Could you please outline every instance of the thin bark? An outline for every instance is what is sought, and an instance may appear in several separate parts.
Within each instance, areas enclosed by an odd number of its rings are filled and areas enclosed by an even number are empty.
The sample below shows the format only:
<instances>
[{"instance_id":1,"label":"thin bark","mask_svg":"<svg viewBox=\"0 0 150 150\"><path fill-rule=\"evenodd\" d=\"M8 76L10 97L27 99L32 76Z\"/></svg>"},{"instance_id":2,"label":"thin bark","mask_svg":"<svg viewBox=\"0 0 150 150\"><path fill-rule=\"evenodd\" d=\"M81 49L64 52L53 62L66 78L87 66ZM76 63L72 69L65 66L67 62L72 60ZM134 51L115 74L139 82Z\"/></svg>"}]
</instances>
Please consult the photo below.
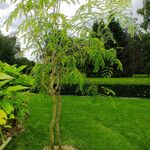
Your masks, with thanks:
<instances>
[{"instance_id":1,"label":"thin bark","mask_svg":"<svg viewBox=\"0 0 150 150\"><path fill-rule=\"evenodd\" d=\"M54 131L56 122L57 112L57 103L56 94L54 86L55 80L55 54L53 51L52 56L52 61L51 59L52 64L52 67L50 77L49 93L52 97L52 119L50 125L50 142L51 150L54 150L54 146L55 136Z\"/></svg>"},{"instance_id":2,"label":"thin bark","mask_svg":"<svg viewBox=\"0 0 150 150\"><path fill-rule=\"evenodd\" d=\"M54 96L56 95L52 96L52 119L50 125L50 142L51 150L54 150L54 145L55 137L54 130L56 122L57 109L57 105L56 96Z\"/></svg>"},{"instance_id":3,"label":"thin bark","mask_svg":"<svg viewBox=\"0 0 150 150\"><path fill-rule=\"evenodd\" d=\"M61 134L60 129L60 122L62 111L62 99L60 94L59 92L57 97L58 101L57 113L56 124L56 141L58 145L58 150L62 150Z\"/></svg>"}]
</instances>

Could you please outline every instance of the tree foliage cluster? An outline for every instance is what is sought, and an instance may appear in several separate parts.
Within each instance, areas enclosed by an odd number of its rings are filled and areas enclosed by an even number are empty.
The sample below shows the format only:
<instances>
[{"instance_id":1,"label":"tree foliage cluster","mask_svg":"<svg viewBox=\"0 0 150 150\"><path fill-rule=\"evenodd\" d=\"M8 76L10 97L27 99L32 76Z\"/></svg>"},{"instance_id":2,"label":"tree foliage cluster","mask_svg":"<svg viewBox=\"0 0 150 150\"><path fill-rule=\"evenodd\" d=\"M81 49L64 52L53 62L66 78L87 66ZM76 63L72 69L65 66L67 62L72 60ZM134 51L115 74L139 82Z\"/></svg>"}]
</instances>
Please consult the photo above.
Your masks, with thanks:
<instances>
[{"instance_id":1,"label":"tree foliage cluster","mask_svg":"<svg viewBox=\"0 0 150 150\"><path fill-rule=\"evenodd\" d=\"M123 71L116 71L116 67L111 65L107 62L108 67L99 70L98 73L93 73L93 67L91 63L87 63L84 68L84 70L90 78L91 76L98 77L103 77L103 73L107 78L107 74L111 76L111 75L115 77L131 76L135 74L144 74L142 73L148 74L149 70L150 70L149 65L149 56L150 52L149 47L149 41L148 43L149 37L149 33L141 33L138 35L133 36L135 37L131 37L126 28L122 28L119 22L119 21L114 18L108 25L106 29L106 24L103 20L99 22L95 22L94 21L92 31L93 29L92 37L94 37L100 39L102 35L105 35L101 38L104 38L105 44L105 48L108 49L113 48L117 50L117 56L118 58L121 62L123 66ZM107 31L109 31L109 35L108 33ZM112 68L111 70L109 69Z\"/></svg>"},{"instance_id":2,"label":"tree foliage cluster","mask_svg":"<svg viewBox=\"0 0 150 150\"><path fill-rule=\"evenodd\" d=\"M144 4L143 8L138 10L138 13L142 15L143 15L144 20L141 26L141 27L145 29L145 30L150 29L150 1L148 0L143 0L143 4Z\"/></svg>"},{"instance_id":3,"label":"tree foliage cluster","mask_svg":"<svg viewBox=\"0 0 150 150\"><path fill-rule=\"evenodd\" d=\"M26 66L21 66L18 68L14 65L10 66L10 65L6 63L2 63L0 60L0 143L5 142L5 141L7 137L7 133L9 132L11 136L11 131L18 127L18 124L24 123L23 122L27 112L27 103L25 95L28 93L24 93L29 90L32 85L33 85L34 81L32 78L22 73ZM20 93L18 92L22 92L22 95L17 98L17 95Z\"/></svg>"},{"instance_id":4,"label":"tree foliage cluster","mask_svg":"<svg viewBox=\"0 0 150 150\"><path fill-rule=\"evenodd\" d=\"M5 36L1 34L3 33L0 33L0 60L4 62L6 62L11 65L15 63L15 56L20 50L19 44L18 46L16 43L16 37L14 36Z\"/></svg>"}]
</instances>

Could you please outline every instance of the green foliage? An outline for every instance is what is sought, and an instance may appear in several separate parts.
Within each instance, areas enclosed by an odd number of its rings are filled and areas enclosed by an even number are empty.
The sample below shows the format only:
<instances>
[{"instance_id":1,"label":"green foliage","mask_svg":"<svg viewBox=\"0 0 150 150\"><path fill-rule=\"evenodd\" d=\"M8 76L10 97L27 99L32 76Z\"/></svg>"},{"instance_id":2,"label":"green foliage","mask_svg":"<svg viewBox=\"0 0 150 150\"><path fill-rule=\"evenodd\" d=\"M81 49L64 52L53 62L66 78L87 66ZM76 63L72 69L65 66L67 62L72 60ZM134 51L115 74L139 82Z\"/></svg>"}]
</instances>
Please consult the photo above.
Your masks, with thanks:
<instances>
[{"instance_id":1,"label":"green foliage","mask_svg":"<svg viewBox=\"0 0 150 150\"><path fill-rule=\"evenodd\" d=\"M12 65L13 64L15 64L15 59L16 61L15 57L20 51L20 47L17 43L17 40L15 36L5 36L0 33L0 61L2 61Z\"/></svg>"},{"instance_id":2,"label":"green foliage","mask_svg":"<svg viewBox=\"0 0 150 150\"><path fill-rule=\"evenodd\" d=\"M108 96L108 95L115 96L115 92L112 90L106 87L102 86L101 88L104 90L104 94Z\"/></svg>"},{"instance_id":3,"label":"green foliage","mask_svg":"<svg viewBox=\"0 0 150 150\"><path fill-rule=\"evenodd\" d=\"M150 74L150 42L149 41L150 37L150 33L145 33L147 34L144 34L140 37L142 38L141 47L143 51L143 60L142 58L143 62L144 73L149 74Z\"/></svg>"},{"instance_id":4,"label":"green foliage","mask_svg":"<svg viewBox=\"0 0 150 150\"><path fill-rule=\"evenodd\" d=\"M89 85L93 85L97 86L97 93L109 93L108 95L118 96L123 97L150 97L150 81L149 77L138 77L136 78L100 78L88 78L86 81L85 87L88 87ZM103 88L104 90L100 89ZM71 90L71 87L70 88Z\"/></svg>"},{"instance_id":5,"label":"green foliage","mask_svg":"<svg viewBox=\"0 0 150 150\"><path fill-rule=\"evenodd\" d=\"M44 89L48 90L48 88L51 82L55 84L59 83L67 83L78 84L81 90L84 83L85 76L78 67L84 64L87 60L93 63L94 68L94 72L98 72L100 68L104 68L107 62L111 63L111 65L117 65L118 70L123 68L120 62L117 58L117 54L115 49L113 48L106 50L105 43L110 39L114 39L109 29L108 25L115 17L119 20L122 27L128 27L129 33L133 36L135 27L133 20L129 17L128 13L127 8L130 4L130 0L126 1L113 1L113 3L108 0L107 1L99 2L99 0L93 1L88 1L82 5L77 11L74 17L69 20L64 14L60 13L60 6L59 1L45 1L43 0L34 2L34 3L29 0L25 2L23 1L19 2L15 10L11 14L5 23L7 28L8 29L12 22L22 14L24 14L26 18L20 25L18 28L19 32L23 33L23 37L27 44L27 49L34 48L34 53L40 61L34 69L36 77L37 85ZM91 20L95 19L101 23L97 30L99 39L95 38L89 36L92 32L88 24ZM49 80L49 76L51 72L55 67L56 76L54 81ZM65 0L63 1L69 3L76 3L79 1ZM107 23L105 26L103 19L106 19ZM55 13L50 13L48 12L53 9ZM13 3L17 3L14 0ZM69 31L72 34L68 34ZM109 71L109 77L111 72Z\"/></svg>"},{"instance_id":6,"label":"green foliage","mask_svg":"<svg viewBox=\"0 0 150 150\"><path fill-rule=\"evenodd\" d=\"M102 77L107 78L111 78L111 77L113 73L113 68L109 67L105 67L102 73Z\"/></svg>"},{"instance_id":7,"label":"green foliage","mask_svg":"<svg viewBox=\"0 0 150 150\"><path fill-rule=\"evenodd\" d=\"M24 72L28 73L28 75L31 71L35 63L33 61L29 61L28 59L24 57L20 57L20 52L21 52L19 43L17 43L17 38L14 36L5 36L0 33L0 61L5 62L11 65L16 64L17 64L17 67L25 65L27 65L27 66Z\"/></svg>"},{"instance_id":8,"label":"green foliage","mask_svg":"<svg viewBox=\"0 0 150 150\"><path fill-rule=\"evenodd\" d=\"M2 73L1 71L0 76L0 80L10 80L14 78L10 76L5 73ZM0 81L3 82L5 81Z\"/></svg>"},{"instance_id":9,"label":"green foliage","mask_svg":"<svg viewBox=\"0 0 150 150\"><path fill-rule=\"evenodd\" d=\"M111 96L130 97L150 97L150 80L148 75L146 78L146 74L145 76L141 76L133 78L87 78L85 81L82 91L80 91L77 87L77 85L73 84L70 87L68 83L67 85L64 84L62 89L61 92L62 95L104 95Z\"/></svg>"},{"instance_id":10,"label":"green foliage","mask_svg":"<svg viewBox=\"0 0 150 150\"><path fill-rule=\"evenodd\" d=\"M112 37L109 36L109 37L105 43L105 48L109 49L112 48L117 50L117 57L121 62L123 66L123 71L119 71L115 68L117 68L117 66L111 66L108 62L107 66L112 67L114 71L113 76L114 77L126 77L130 76L134 74L138 74L147 73L149 72L149 34L147 33L143 33L137 34L136 33L134 37L131 37L127 30L120 25L120 21L116 18L114 18L108 25L108 26L106 29L109 30L110 33ZM93 32L94 32L92 36L100 39L98 27L99 28L105 33L105 27L106 25L107 24L101 21L100 23L95 22L93 25ZM95 75L95 78L97 75L97 77L101 75L103 71L100 70L98 74ZM140 39L139 37L140 35Z\"/></svg>"},{"instance_id":11,"label":"green foliage","mask_svg":"<svg viewBox=\"0 0 150 150\"><path fill-rule=\"evenodd\" d=\"M1 104L1 108L5 111L7 115L10 115L14 110L14 108L7 100L3 99L0 104Z\"/></svg>"},{"instance_id":12,"label":"green foliage","mask_svg":"<svg viewBox=\"0 0 150 150\"><path fill-rule=\"evenodd\" d=\"M30 74L32 70L33 66L34 68L35 62L33 61L28 60L26 57L20 57L16 59L16 61L17 67L25 65L26 66L28 66L24 69L23 73L28 74Z\"/></svg>"},{"instance_id":13,"label":"green foliage","mask_svg":"<svg viewBox=\"0 0 150 150\"><path fill-rule=\"evenodd\" d=\"M25 68L27 66L21 66L18 68L17 69L15 65L11 66L5 63L0 62L0 103L0 116L3 116L1 117L0 118L0 125L1 139L3 142L5 138L2 133L4 129L9 128L13 128L15 127L13 123L15 121L13 120L19 121L19 115L21 111L23 112L24 110L24 114L22 114L22 120L24 115L25 116L26 111L26 107L24 105L24 101L22 98L21 101L16 101L16 97L18 92L24 91L24 92L30 89L30 88L34 83L32 78L26 75L24 75L21 73ZM22 97L24 98L23 94L22 92Z\"/></svg>"},{"instance_id":14,"label":"green foliage","mask_svg":"<svg viewBox=\"0 0 150 150\"><path fill-rule=\"evenodd\" d=\"M145 30L150 29L150 25L149 27L150 23L150 1L148 0L143 0L144 6L144 7L138 10L138 13L142 15L143 15L144 21L141 26L142 26Z\"/></svg>"}]
</instances>

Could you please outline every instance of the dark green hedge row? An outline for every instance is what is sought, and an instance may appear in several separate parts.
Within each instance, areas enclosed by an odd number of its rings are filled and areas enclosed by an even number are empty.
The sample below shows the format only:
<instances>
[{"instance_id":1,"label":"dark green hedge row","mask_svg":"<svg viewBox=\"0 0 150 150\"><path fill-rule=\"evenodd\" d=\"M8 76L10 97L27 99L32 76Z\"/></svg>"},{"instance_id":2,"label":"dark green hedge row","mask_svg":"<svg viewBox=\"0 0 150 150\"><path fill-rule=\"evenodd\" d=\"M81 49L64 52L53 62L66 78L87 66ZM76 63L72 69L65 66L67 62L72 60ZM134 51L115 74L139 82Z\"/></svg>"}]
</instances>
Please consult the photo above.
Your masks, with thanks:
<instances>
[{"instance_id":1,"label":"dark green hedge row","mask_svg":"<svg viewBox=\"0 0 150 150\"><path fill-rule=\"evenodd\" d=\"M80 91L77 87L76 85L64 85L61 92L62 95L84 95L101 94L105 94L103 89L100 87L105 87L110 89L115 92L115 96L122 97L145 97L150 98L150 85L120 85L122 84L116 85L108 85L108 84L106 85L102 84L104 85L96 84L85 84L83 88L83 91Z\"/></svg>"},{"instance_id":2,"label":"dark green hedge row","mask_svg":"<svg viewBox=\"0 0 150 150\"><path fill-rule=\"evenodd\" d=\"M114 91L116 94L116 96L121 97L145 97L150 98L150 85L108 85L110 86L105 86L107 87Z\"/></svg>"}]
</instances>

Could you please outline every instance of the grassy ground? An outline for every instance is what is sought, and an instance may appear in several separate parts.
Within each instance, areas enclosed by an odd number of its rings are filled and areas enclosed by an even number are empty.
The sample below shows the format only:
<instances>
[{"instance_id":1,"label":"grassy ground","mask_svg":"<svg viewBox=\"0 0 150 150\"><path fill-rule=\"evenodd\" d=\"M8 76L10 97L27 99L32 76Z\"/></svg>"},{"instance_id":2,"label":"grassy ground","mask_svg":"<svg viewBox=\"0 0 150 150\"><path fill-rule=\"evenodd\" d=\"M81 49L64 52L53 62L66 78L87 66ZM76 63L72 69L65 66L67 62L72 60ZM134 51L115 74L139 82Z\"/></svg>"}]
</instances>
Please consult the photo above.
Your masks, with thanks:
<instances>
[{"instance_id":1,"label":"grassy ground","mask_svg":"<svg viewBox=\"0 0 150 150\"><path fill-rule=\"evenodd\" d=\"M150 99L130 99L116 98L88 97L67 96L63 96L63 112L61 126L62 133L63 139L63 143L74 146L80 150L146 150L150 149ZM50 101L47 96L39 95L32 95L29 102L30 116L26 123L26 131L13 138L10 144L8 145L7 150L42 150L43 147L49 143L49 127L51 111L50 106Z\"/></svg>"}]
</instances>

